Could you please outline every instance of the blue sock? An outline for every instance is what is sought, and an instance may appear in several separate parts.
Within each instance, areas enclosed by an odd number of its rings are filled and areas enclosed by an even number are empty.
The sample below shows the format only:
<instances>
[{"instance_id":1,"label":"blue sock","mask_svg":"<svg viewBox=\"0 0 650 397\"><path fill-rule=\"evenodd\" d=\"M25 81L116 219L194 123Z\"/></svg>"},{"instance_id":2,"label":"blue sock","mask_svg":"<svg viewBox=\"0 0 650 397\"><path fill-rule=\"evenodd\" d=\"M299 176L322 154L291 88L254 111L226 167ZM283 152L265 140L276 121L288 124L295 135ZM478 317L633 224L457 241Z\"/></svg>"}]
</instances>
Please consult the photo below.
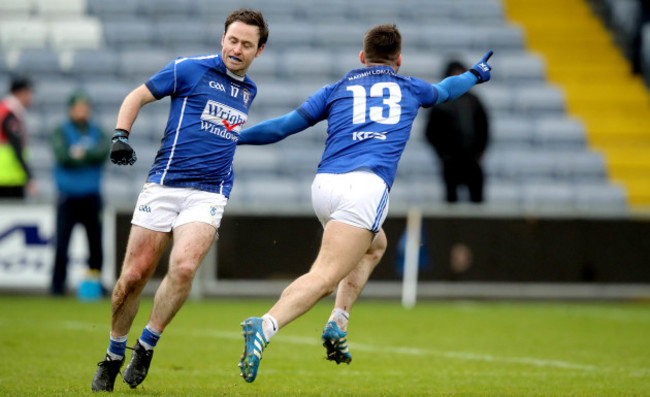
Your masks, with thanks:
<instances>
[{"instance_id":1,"label":"blue sock","mask_svg":"<svg viewBox=\"0 0 650 397\"><path fill-rule=\"evenodd\" d=\"M108 350L107 352L112 359L120 359L124 358L127 341L127 335L123 336L117 337L110 336L110 340Z\"/></svg>"},{"instance_id":2,"label":"blue sock","mask_svg":"<svg viewBox=\"0 0 650 397\"><path fill-rule=\"evenodd\" d=\"M161 336L161 332L155 329L150 325L148 324L144 329L139 339L140 343L148 350L153 350Z\"/></svg>"}]
</instances>

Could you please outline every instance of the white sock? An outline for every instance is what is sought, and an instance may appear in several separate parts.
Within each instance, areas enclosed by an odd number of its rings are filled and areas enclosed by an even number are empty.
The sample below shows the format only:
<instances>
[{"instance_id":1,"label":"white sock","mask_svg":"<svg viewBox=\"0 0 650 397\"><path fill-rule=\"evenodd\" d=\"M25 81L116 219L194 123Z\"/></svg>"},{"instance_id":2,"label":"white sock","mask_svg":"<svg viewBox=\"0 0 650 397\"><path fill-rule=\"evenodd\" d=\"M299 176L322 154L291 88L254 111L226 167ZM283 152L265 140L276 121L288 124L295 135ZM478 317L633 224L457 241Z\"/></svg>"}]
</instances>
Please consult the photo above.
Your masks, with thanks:
<instances>
[{"instance_id":1,"label":"white sock","mask_svg":"<svg viewBox=\"0 0 650 397\"><path fill-rule=\"evenodd\" d=\"M263 321L262 326L263 332L265 339L269 342L271 338L277 333L279 329L277 321L274 317L267 313L262 316Z\"/></svg>"},{"instance_id":2,"label":"white sock","mask_svg":"<svg viewBox=\"0 0 650 397\"><path fill-rule=\"evenodd\" d=\"M339 308L333 308L332 312L328 321L334 321L342 332L347 332L347 328L350 314L344 310Z\"/></svg>"}]
</instances>

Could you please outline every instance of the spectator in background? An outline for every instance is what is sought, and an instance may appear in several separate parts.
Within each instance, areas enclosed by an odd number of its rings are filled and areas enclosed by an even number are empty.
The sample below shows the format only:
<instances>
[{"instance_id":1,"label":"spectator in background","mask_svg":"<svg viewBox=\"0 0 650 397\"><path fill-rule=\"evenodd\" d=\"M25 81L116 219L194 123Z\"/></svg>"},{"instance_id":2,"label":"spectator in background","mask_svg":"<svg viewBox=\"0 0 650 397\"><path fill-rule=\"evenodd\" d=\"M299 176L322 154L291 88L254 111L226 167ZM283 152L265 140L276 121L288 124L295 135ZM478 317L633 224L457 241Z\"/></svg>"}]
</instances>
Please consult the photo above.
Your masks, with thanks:
<instances>
[{"instance_id":1,"label":"spectator in background","mask_svg":"<svg viewBox=\"0 0 650 397\"><path fill-rule=\"evenodd\" d=\"M73 228L78 223L84 225L88 240L90 255L88 261L89 269L98 276L101 271L103 254L102 245L101 218L102 202L100 190L102 167L108 156L111 141L97 125L90 121L91 105L88 97L82 93L76 93L69 98L69 118L54 131L51 141L56 161L54 173L58 192L56 227L56 254L51 289L52 295L63 295L65 291L65 283L67 272L68 257L67 252Z\"/></svg>"},{"instance_id":2,"label":"spectator in background","mask_svg":"<svg viewBox=\"0 0 650 397\"><path fill-rule=\"evenodd\" d=\"M25 118L26 109L32 104L32 86L30 81L24 78L14 78L11 83L9 95L0 101L0 198L24 198L26 189L31 194L35 194L35 186L31 180L31 173L25 158L26 137Z\"/></svg>"},{"instance_id":3,"label":"spectator in background","mask_svg":"<svg viewBox=\"0 0 650 397\"><path fill-rule=\"evenodd\" d=\"M427 139L433 146L442 163L442 169L446 192L446 202L453 203L458 201L457 190L459 186L464 185L468 186L471 202L478 203L483 201L484 176L481 164L481 160L487 146L489 138L487 114L480 100L469 91L453 101L434 106L430 111L426 134ZM451 61L446 68L445 77L460 75L467 70L459 61Z\"/></svg>"}]
</instances>

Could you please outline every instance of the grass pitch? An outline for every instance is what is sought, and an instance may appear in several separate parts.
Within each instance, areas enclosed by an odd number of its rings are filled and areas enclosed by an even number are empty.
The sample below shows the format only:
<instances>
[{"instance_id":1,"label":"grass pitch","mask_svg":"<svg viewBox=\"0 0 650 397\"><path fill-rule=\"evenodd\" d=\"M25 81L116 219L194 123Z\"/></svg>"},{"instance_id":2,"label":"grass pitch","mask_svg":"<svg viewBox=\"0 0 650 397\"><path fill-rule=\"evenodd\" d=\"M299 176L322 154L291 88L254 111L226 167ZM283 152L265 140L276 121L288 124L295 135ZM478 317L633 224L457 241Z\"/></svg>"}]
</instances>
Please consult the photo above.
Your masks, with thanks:
<instances>
[{"instance_id":1,"label":"grass pitch","mask_svg":"<svg viewBox=\"0 0 650 397\"><path fill-rule=\"evenodd\" d=\"M332 300L326 300L276 335L267 349L256 381L250 385L240 379L237 364L243 345L239 323L248 316L263 314L274 302L215 300L187 303L164 334L156 350L149 376L139 388L131 391L118 375L115 396L288 396L646 396L650 396L650 306L646 303L602 303L422 302L413 310L405 310L393 301L362 301L353 309L348 337L353 360L350 365L336 365L323 359L325 350L320 344L320 332L331 310ZM96 367L107 347L111 304L106 300L96 303L81 303L72 298L0 296L0 396L87 396ZM129 338L129 346L134 343L147 319L152 300L144 299Z\"/></svg>"}]
</instances>

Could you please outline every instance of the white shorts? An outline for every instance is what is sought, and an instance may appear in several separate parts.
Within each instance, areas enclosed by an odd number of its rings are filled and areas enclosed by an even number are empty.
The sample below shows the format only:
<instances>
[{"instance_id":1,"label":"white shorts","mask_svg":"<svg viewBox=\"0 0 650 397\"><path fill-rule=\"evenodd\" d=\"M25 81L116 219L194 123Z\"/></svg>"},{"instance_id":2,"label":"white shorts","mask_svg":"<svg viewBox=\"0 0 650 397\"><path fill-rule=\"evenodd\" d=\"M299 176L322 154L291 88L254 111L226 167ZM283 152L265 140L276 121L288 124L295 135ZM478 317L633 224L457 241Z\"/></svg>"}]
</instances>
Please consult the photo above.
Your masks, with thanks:
<instances>
[{"instance_id":1,"label":"white shorts","mask_svg":"<svg viewBox=\"0 0 650 397\"><path fill-rule=\"evenodd\" d=\"M169 232L174 228L192 222L200 222L209 224L218 230L228 199L223 195L190 188L176 188L148 182L144 186L138 198L131 223L154 231Z\"/></svg>"},{"instance_id":2,"label":"white shorts","mask_svg":"<svg viewBox=\"0 0 650 397\"><path fill-rule=\"evenodd\" d=\"M373 173L365 171L356 171L348 173L336 174L321 173L317 174L312 185L312 203L316 214L323 226L330 220L334 220L365 229L378 233L387 215L389 202L387 185L380 177Z\"/></svg>"}]
</instances>

